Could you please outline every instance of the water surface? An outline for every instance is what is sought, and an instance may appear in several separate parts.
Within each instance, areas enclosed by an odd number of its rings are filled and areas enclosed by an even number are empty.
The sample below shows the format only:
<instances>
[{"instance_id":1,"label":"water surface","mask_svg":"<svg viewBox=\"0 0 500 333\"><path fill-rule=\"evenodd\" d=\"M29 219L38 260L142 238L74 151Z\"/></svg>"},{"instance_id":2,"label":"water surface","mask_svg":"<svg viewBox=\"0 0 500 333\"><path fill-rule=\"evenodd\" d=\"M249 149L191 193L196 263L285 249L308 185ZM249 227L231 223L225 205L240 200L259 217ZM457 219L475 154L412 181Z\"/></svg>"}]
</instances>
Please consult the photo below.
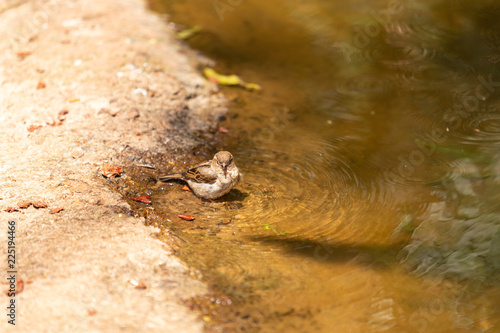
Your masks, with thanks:
<instances>
[{"instance_id":1,"label":"water surface","mask_svg":"<svg viewBox=\"0 0 500 333\"><path fill-rule=\"evenodd\" d=\"M187 192L180 201L167 192L162 199L165 207L197 214L196 224L166 222L185 241L178 250L181 257L204 274L211 284L228 298L205 308L205 319L212 331L280 332L500 332L500 185L499 170L500 123L499 102L500 74L500 6L491 1L334 1L189 0L154 3L153 8L170 13L169 20L183 26L202 25L203 31L188 42L217 61L217 71L238 74L247 81L262 84L262 92L250 92L235 88L221 88L231 101L230 114L222 124L230 133L219 135L219 149L230 149L244 174L244 182L220 202L202 202Z\"/></svg>"}]
</instances>

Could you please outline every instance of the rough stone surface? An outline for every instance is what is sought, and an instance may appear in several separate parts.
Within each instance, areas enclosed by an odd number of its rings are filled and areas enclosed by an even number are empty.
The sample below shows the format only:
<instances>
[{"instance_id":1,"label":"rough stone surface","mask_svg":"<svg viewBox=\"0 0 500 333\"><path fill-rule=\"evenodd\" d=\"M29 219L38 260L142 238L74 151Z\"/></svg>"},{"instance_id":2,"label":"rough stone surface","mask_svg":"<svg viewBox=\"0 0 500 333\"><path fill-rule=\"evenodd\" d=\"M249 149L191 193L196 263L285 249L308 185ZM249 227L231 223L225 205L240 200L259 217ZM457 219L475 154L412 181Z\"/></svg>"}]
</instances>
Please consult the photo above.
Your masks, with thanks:
<instances>
[{"instance_id":1,"label":"rough stone surface","mask_svg":"<svg viewBox=\"0 0 500 333\"><path fill-rule=\"evenodd\" d=\"M216 128L218 118L225 113L224 100L194 68L200 60L195 53L173 38L165 22L147 9L141 0L62 1L52 0L15 1L0 2L0 124L0 246L2 250L0 294L0 331L39 332L200 332L203 326L197 316L182 305L182 300L207 292L191 271L173 256L169 247L154 238L157 229L145 226L142 220L128 215L129 206L117 193L112 191L100 172L102 165L118 163L120 153L126 150L159 153L195 146L201 142L198 133L207 133ZM8 325L5 311L10 299L7 295L7 221L16 220L16 278L24 281L24 290L16 296L17 313L16 326ZM19 208L17 212L5 212L8 207L26 207L26 201L46 203L47 208ZM50 214L53 208L65 208L58 213Z\"/></svg>"}]
</instances>

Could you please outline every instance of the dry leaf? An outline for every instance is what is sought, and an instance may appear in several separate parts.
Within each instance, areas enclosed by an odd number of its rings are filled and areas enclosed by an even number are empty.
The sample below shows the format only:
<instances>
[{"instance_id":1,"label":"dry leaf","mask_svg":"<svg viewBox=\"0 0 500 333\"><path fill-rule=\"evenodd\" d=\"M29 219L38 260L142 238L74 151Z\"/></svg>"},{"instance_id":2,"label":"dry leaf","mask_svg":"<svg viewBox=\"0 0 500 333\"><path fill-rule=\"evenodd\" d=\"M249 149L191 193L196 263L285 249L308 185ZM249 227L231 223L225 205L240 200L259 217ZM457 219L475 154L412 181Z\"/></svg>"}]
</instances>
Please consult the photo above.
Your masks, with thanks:
<instances>
[{"instance_id":1,"label":"dry leaf","mask_svg":"<svg viewBox=\"0 0 500 333\"><path fill-rule=\"evenodd\" d=\"M42 89L46 87L46 84L44 82L40 81L39 81L37 85L36 89Z\"/></svg>"},{"instance_id":2,"label":"dry leaf","mask_svg":"<svg viewBox=\"0 0 500 333\"><path fill-rule=\"evenodd\" d=\"M25 58L33 53L33 51L25 51L23 52L18 52L17 55L20 60L26 59Z\"/></svg>"},{"instance_id":3,"label":"dry leaf","mask_svg":"<svg viewBox=\"0 0 500 333\"><path fill-rule=\"evenodd\" d=\"M42 127L42 125L32 125L28 126L27 130L29 131L27 132L32 132Z\"/></svg>"},{"instance_id":4,"label":"dry leaf","mask_svg":"<svg viewBox=\"0 0 500 333\"><path fill-rule=\"evenodd\" d=\"M147 287L144 282L140 281L139 281L137 285L136 284L135 289L137 289L142 290L147 288Z\"/></svg>"},{"instance_id":5,"label":"dry leaf","mask_svg":"<svg viewBox=\"0 0 500 333\"><path fill-rule=\"evenodd\" d=\"M121 167L117 167L109 164L107 164L102 167L102 175L108 178L113 178L117 176L122 172L122 168Z\"/></svg>"},{"instance_id":6,"label":"dry leaf","mask_svg":"<svg viewBox=\"0 0 500 333\"><path fill-rule=\"evenodd\" d=\"M31 201L27 200L25 201L20 202L16 205L18 205L18 207L23 209L27 208L31 206Z\"/></svg>"},{"instance_id":7,"label":"dry leaf","mask_svg":"<svg viewBox=\"0 0 500 333\"><path fill-rule=\"evenodd\" d=\"M151 196L146 194L144 194L140 196L135 198L133 198L131 199L138 202L147 203L145 204L150 204L151 202Z\"/></svg>"},{"instance_id":8,"label":"dry leaf","mask_svg":"<svg viewBox=\"0 0 500 333\"><path fill-rule=\"evenodd\" d=\"M196 218L194 216L185 214L181 214L179 215L178 216L178 217L184 220L188 221L192 221Z\"/></svg>"},{"instance_id":9,"label":"dry leaf","mask_svg":"<svg viewBox=\"0 0 500 333\"><path fill-rule=\"evenodd\" d=\"M47 208L47 204L42 201L33 201L32 203L35 208Z\"/></svg>"},{"instance_id":10,"label":"dry leaf","mask_svg":"<svg viewBox=\"0 0 500 333\"><path fill-rule=\"evenodd\" d=\"M227 85L231 86L236 85L241 86L248 90L261 90L260 85L253 83L247 83L242 80L238 76L233 74L231 75L223 75L208 67L203 70L204 75L212 82L223 85Z\"/></svg>"},{"instance_id":11,"label":"dry leaf","mask_svg":"<svg viewBox=\"0 0 500 333\"><path fill-rule=\"evenodd\" d=\"M198 25L194 26L195 27L185 29L177 33L176 36L177 38L182 40L186 40L193 36L199 32L201 31L201 26Z\"/></svg>"},{"instance_id":12,"label":"dry leaf","mask_svg":"<svg viewBox=\"0 0 500 333\"><path fill-rule=\"evenodd\" d=\"M4 211L9 213L13 212L17 212L19 211L17 207L7 207Z\"/></svg>"},{"instance_id":13,"label":"dry leaf","mask_svg":"<svg viewBox=\"0 0 500 333\"><path fill-rule=\"evenodd\" d=\"M19 279L17 282L17 284L15 292L16 295L20 293L24 290L24 283L23 279Z\"/></svg>"},{"instance_id":14,"label":"dry leaf","mask_svg":"<svg viewBox=\"0 0 500 333\"><path fill-rule=\"evenodd\" d=\"M51 209L49 213L51 214L55 214L60 212L61 211L65 209L61 207L57 207L59 208L53 208L52 211Z\"/></svg>"},{"instance_id":15,"label":"dry leaf","mask_svg":"<svg viewBox=\"0 0 500 333\"><path fill-rule=\"evenodd\" d=\"M182 190L187 191L191 191L189 187L186 185L185 184L182 188Z\"/></svg>"}]
</instances>

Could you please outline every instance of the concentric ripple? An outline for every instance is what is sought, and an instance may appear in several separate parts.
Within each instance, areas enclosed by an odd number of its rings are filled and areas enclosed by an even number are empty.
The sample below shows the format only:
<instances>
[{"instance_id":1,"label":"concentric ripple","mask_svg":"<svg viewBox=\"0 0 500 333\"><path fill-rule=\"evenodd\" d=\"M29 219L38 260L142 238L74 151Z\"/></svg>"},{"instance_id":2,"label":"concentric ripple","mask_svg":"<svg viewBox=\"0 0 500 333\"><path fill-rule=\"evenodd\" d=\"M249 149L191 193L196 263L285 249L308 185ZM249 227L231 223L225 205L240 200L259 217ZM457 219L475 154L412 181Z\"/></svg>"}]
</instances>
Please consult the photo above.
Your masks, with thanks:
<instances>
[{"instance_id":1,"label":"concentric ripple","mask_svg":"<svg viewBox=\"0 0 500 333\"><path fill-rule=\"evenodd\" d=\"M288 155L279 151L259 150L259 160L249 160L244 157L256 155L249 151L241 152L236 156L244 173L244 182L242 186L247 195L242 206L235 217L239 226L252 229L253 234L267 235L272 234L282 237L297 237L309 240L326 241L333 244L339 242L357 242L370 239L381 232L386 232L392 225L385 223L365 223L366 219L376 211L382 217L387 200L387 190L381 182L365 181L358 176L350 161L347 161L339 142L329 142L325 140L302 140L301 144L296 146Z\"/></svg>"}]
</instances>

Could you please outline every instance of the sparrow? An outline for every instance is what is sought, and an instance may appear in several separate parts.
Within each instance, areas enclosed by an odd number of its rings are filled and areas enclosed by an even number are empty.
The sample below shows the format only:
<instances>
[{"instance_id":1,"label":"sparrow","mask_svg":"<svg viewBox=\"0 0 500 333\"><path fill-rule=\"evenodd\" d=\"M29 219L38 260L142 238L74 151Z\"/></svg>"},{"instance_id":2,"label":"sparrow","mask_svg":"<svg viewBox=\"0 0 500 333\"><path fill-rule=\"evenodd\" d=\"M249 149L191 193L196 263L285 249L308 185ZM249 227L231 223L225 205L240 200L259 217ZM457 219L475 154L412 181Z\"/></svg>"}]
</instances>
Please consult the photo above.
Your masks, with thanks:
<instances>
[{"instance_id":1,"label":"sparrow","mask_svg":"<svg viewBox=\"0 0 500 333\"><path fill-rule=\"evenodd\" d=\"M212 160L206 161L198 164L183 173L171 174L159 177L159 180L164 182L175 179L179 179L187 182L193 193L197 196L204 199L217 199L229 192L241 179L241 175L237 166L231 153L227 151L220 151L215 154Z\"/></svg>"}]
</instances>

